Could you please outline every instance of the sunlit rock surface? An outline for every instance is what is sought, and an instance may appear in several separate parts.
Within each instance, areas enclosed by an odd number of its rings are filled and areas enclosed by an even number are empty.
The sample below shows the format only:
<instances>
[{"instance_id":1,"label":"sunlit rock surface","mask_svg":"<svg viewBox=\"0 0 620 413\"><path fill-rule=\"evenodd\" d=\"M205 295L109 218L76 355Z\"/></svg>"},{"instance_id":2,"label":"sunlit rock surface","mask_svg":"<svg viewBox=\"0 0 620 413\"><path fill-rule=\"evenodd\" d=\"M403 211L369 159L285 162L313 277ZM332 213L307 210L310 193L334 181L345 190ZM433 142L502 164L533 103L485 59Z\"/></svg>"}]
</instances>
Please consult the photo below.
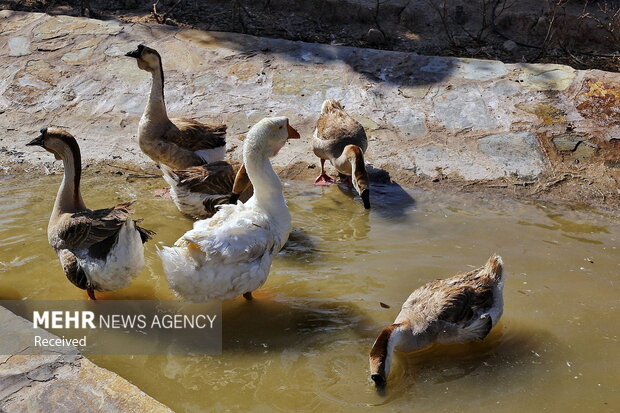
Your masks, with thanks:
<instances>
[{"instance_id":1,"label":"sunlit rock surface","mask_svg":"<svg viewBox=\"0 0 620 413\"><path fill-rule=\"evenodd\" d=\"M65 126L80 141L84 159L113 159L145 165L153 165L139 150L136 140L137 126L149 93L150 75L138 69L134 60L123 55L142 42L157 49L162 55L166 78L166 99L169 115L228 124L229 156L240 159L243 133L260 118L273 115L288 115L303 137L287 146L273 161L278 168L293 164L318 164L309 143L324 98L340 99L348 111L364 125L371 139L366 159L376 167L404 171L431 178L449 173L464 179L534 179L550 171L549 150L555 153L555 159L586 160L599 156L607 161L616 159L605 155L620 137L619 75L597 71L577 71L567 66L548 64L506 64L494 61L422 56L413 54L259 38L240 34L186 30L163 25L130 24L81 18L1 11L0 18L0 156L16 162L37 161L42 153L22 147L45 125Z\"/></svg>"},{"instance_id":2,"label":"sunlit rock surface","mask_svg":"<svg viewBox=\"0 0 620 413\"><path fill-rule=\"evenodd\" d=\"M0 355L0 412L76 412L80 411L97 412L172 412L167 408L118 375L95 365L78 353L64 348L65 350L53 353L48 352L37 355L16 353L9 355ZM25 333L32 330L32 324L0 306L0 323L2 330L0 345L3 349L19 346L21 340L24 349L31 344L32 334ZM48 333L49 338L55 337Z\"/></svg>"}]
</instances>

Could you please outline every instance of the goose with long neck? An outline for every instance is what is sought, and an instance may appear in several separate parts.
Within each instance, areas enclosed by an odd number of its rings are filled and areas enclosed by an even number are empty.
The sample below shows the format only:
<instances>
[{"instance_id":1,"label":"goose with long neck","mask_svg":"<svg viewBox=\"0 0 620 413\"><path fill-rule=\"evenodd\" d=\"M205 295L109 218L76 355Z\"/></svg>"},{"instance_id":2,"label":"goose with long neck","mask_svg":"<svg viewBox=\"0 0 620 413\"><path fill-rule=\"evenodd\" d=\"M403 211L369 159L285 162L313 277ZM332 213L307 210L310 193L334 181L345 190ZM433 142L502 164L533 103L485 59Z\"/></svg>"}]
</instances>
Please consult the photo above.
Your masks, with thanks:
<instances>
[{"instance_id":1,"label":"goose with long neck","mask_svg":"<svg viewBox=\"0 0 620 413\"><path fill-rule=\"evenodd\" d=\"M96 210L89 210L83 201L80 189L81 171L81 156L79 147L75 139L67 132L58 128L51 127L41 129L41 135L26 145L33 146L40 146L53 154L57 160L62 160L64 168L64 176L56 197L48 226L48 241L57 253L66 276L76 287L87 290L89 298L95 300L95 291L106 291L119 289L128 285L137 275L144 265L144 256L143 245L154 233L138 226L130 217L129 207L131 203L120 204L112 208Z\"/></svg>"},{"instance_id":2,"label":"goose with long neck","mask_svg":"<svg viewBox=\"0 0 620 413\"><path fill-rule=\"evenodd\" d=\"M184 118L168 119L164 98L164 73L160 54L155 50L140 44L137 49L125 55L136 59L138 67L150 73L152 78L151 90L147 104L139 125L138 134L139 143L143 152L157 163L165 165L172 169L180 169L211 162L223 160L225 153L225 142L226 125L220 124L210 125Z\"/></svg>"},{"instance_id":3,"label":"goose with long neck","mask_svg":"<svg viewBox=\"0 0 620 413\"><path fill-rule=\"evenodd\" d=\"M339 173L349 187L354 187L361 196L365 209L370 209L369 179L364 160L364 154L368 146L366 134L363 126L349 115L337 100L325 100L322 106L321 113L317 123L312 142L314 154L320 158L321 170L320 174L315 181L315 185L329 185L336 183L334 179L325 173L324 162L328 159Z\"/></svg>"},{"instance_id":4,"label":"goose with long neck","mask_svg":"<svg viewBox=\"0 0 620 413\"><path fill-rule=\"evenodd\" d=\"M436 280L426 284L413 292L404 303L394 323L384 328L375 341L369 356L371 378L378 387L385 387L389 373L393 351L411 352L435 343L457 343L484 339L498 322L503 312L503 288L504 282L502 258L493 254L483 267L445 279Z\"/></svg>"},{"instance_id":5,"label":"goose with long neck","mask_svg":"<svg viewBox=\"0 0 620 413\"><path fill-rule=\"evenodd\" d=\"M282 185L271 165L269 158L274 157L289 139L299 139L299 134L290 125L286 117L265 118L251 128L244 142L243 155L247 174L254 187L254 194L245 204L223 205L212 218L195 222L193 228L177 240L174 247L165 247L159 252L167 278L172 289L181 297L195 301L202 301L210 299L231 299L242 294L247 300L252 298L252 292L261 286L267 279L273 258L285 244L291 231L291 219L282 190Z\"/></svg>"},{"instance_id":6,"label":"goose with long neck","mask_svg":"<svg viewBox=\"0 0 620 413\"><path fill-rule=\"evenodd\" d=\"M248 180L243 178L244 168L237 163L224 161L226 125L209 125L185 118L169 119L166 109L164 94L164 74L161 56L156 50L140 44L137 49L125 55L136 59L139 68L150 73L152 78L150 94L138 127L138 139L141 150L161 167L164 178L170 187L170 194L178 209L184 214L201 219L212 216L219 205L247 200L253 194ZM238 184L233 188L236 175L239 175Z\"/></svg>"}]
</instances>

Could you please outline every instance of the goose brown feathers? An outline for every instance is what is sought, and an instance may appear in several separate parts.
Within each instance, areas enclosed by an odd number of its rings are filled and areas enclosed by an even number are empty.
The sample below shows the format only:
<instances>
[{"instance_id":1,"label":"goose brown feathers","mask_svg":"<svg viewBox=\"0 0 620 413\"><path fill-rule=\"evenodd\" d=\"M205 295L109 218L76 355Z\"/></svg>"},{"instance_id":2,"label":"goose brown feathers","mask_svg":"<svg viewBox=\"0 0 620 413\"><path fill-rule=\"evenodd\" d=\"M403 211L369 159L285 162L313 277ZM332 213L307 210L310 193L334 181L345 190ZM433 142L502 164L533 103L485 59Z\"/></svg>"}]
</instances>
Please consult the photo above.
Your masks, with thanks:
<instances>
[{"instance_id":1,"label":"goose brown feathers","mask_svg":"<svg viewBox=\"0 0 620 413\"><path fill-rule=\"evenodd\" d=\"M174 201L180 211L188 215L200 218L206 218L215 214L219 205L235 203L239 200L246 202L253 194L253 189L243 165L238 162L219 161L198 166L177 170L164 170L164 177L171 186L171 194Z\"/></svg>"},{"instance_id":2,"label":"goose brown feathers","mask_svg":"<svg viewBox=\"0 0 620 413\"><path fill-rule=\"evenodd\" d=\"M188 118L176 118L170 119L167 114L164 95L164 74L161 56L156 50L140 44L137 49L125 55L136 59L139 68L152 74L152 83L149 99L139 125L138 136L140 147L144 153L156 162L172 169L181 169L223 159L225 152L225 143L226 125L220 124L205 124Z\"/></svg>"}]
</instances>

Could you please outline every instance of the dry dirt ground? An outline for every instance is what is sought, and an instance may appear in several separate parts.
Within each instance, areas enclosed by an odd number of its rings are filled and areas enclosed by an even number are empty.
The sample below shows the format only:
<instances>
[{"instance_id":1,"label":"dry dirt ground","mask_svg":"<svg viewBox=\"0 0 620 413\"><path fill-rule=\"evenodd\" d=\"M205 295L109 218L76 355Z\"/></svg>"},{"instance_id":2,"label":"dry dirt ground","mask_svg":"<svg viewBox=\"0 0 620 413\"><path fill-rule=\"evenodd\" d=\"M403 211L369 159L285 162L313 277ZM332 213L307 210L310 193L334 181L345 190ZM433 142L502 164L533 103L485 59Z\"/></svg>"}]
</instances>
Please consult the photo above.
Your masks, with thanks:
<instances>
[{"instance_id":1,"label":"dry dirt ground","mask_svg":"<svg viewBox=\"0 0 620 413\"><path fill-rule=\"evenodd\" d=\"M507 63L527 62L567 64L577 69L598 69L618 72L620 43L620 3L613 0L319 0L124 0L1 0L0 9L42 12L51 14L84 15L96 18L114 18L127 22L159 23L205 30L235 32L274 38L412 52L428 55L468 57L497 60Z\"/></svg>"}]
</instances>

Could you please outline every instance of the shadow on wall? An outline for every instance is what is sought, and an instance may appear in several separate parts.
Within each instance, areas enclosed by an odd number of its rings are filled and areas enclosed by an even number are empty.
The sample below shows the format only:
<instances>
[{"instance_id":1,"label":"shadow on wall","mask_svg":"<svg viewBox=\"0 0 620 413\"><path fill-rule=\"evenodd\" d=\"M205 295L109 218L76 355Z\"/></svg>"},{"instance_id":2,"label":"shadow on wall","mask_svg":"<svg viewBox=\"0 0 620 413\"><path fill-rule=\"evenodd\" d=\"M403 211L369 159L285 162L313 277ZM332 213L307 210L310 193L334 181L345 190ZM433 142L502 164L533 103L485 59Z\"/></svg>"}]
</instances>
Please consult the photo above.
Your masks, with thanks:
<instances>
[{"instance_id":1,"label":"shadow on wall","mask_svg":"<svg viewBox=\"0 0 620 413\"><path fill-rule=\"evenodd\" d=\"M258 37L229 32L207 32L200 30L181 30L171 25L141 24L125 24L134 29L120 33L119 39L128 41L128 50L135 45L129 45L133 41L149 43L160 41L172 35L180 40L184 40L209 49L221 47L237 50L240 54L229 58L242 58L269 53L279 55L294 64L326 64L336 62L343 63L370 81L378 83L389 83L401 86L420 86L439 82L449 76L455 69L455 59L448 57L438 58L414 55L410 53L342 46ZM148 33L148 39L139 40L139 36L132 36L135 40L127 38L133 33ZM19 13L7 18L8 21L19 19ZM303 4L296 6L304 8Z\"/></svg>"},{"instance_id":2,"label":"shadow on wall","mask_svg":"<svg viewBox=\"0 0 620 413\"><path fill-rule=\"evenodd\" d=\"M371 49L363 49L346 46L336 46L313 43L294 42L285 40L263 38L233 33L217 32L208 32L197 30L182 30L176 37L207 48L223 47L239 51L239 54L227 58L247 58L263 54L277 54L294 65L321 65L333 63L345 64L371 82L392 84L399 86L421 86L440 82L451 74L456 68L456 59L445 57L431 57L414 55L410 53L396 52Z\"/></svg>"}]
</instances>

